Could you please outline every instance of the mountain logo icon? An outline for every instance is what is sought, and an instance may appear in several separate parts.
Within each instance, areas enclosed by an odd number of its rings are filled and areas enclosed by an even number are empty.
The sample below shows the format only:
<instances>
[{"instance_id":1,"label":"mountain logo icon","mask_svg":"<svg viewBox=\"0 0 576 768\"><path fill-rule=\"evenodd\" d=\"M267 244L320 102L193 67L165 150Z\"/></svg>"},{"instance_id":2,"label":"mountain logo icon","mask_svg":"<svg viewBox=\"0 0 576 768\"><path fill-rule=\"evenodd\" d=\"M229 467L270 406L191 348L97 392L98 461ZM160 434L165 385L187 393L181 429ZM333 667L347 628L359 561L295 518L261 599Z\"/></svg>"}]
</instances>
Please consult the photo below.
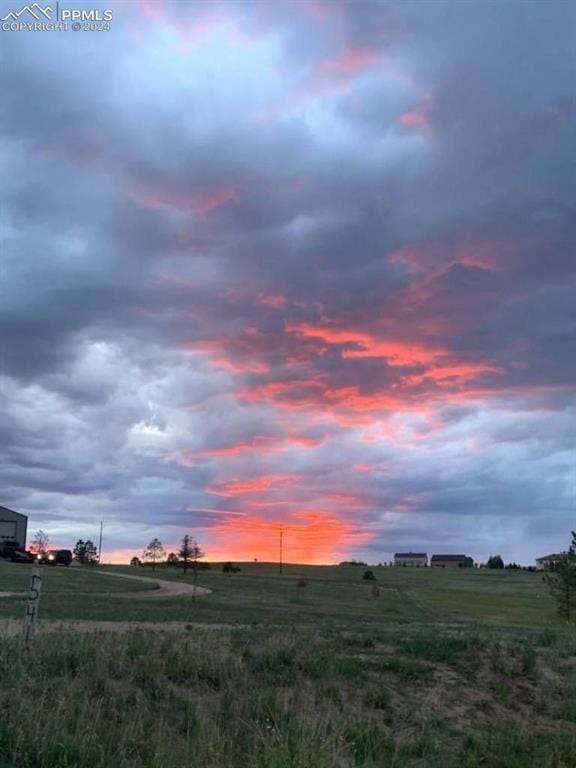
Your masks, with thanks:
<instances>
[{"instance_id":1,"label":"mountain logo icon","mask_svg":"<svg viewBox=\"0 0 576 768\"><path fill-rule=\"evenodd\" d=\"M17 21L24 14L29 14L38 21L42 21L43 19L51 20L52 8L48 6L44 8L35 2L31 5L27 5L17 12L10 12L0 19L0 21Z\"/></svg>"}]
</instances>

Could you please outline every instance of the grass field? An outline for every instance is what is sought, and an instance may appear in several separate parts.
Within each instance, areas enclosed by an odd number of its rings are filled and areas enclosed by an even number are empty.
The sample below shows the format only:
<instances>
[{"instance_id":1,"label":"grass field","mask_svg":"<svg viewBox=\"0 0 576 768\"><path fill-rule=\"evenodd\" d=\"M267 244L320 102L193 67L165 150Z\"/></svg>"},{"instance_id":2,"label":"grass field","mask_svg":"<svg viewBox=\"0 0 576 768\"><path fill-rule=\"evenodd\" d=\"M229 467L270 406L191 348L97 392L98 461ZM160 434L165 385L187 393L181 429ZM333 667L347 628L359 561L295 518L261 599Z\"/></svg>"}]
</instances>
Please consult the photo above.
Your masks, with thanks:
<instances>
[{"instance_id":1,"label":"grass field","mask_svg":"<svg viewBox=\"0 0 576 768\"><path fill-rule=\"evenodd\" d=\"M119 595L111 602L107 594L151 588L136 581L127 582L112 575L122 573L152 577L152 570L116 566L102 567L98 575L78 567L46 569L41 611L44 618L63 619L147 621L191 621L233 624L274 624L283 625L333 623L346 626L350 622L366 624L399 623L461 623L480 622L497 626L560 626L555 611L540 574L514 571L405 569L374 568L381 592L379 600L372 597L372 584L362 580L363 567L285 566L280 576L277 566L249 563L237 574L223 574L219 568L198 573L198 584L212 589L212 594L195 602L178 597L152 601L123 600ZM29 577L27 566L0 564L0 591L23 591ZM22 613L22 599L15 597L0 600L0 617L19 617ZM183 581L182 571L158 567L155 574L161 579ZM299 576L309 583L304 589L297 586Z\"/></svg>"},{"instance_id":2,"label":"grass field","mask_svg":"<svg viewBox=\"0 0 576 768\"><path fill-rule=\"evenodd\" d=\"M23 654L19 638L3 638L0 647L0 768L182 768L484 768L576 768L576 631L559 623L539 573L375 569L381 596L374 598L371 583L362 581L363 567L286 566L281 577L276 566L247 563L238 574L224 574L215 568L198 574L198 583L213 592L194 601L190 597L122 598L121 592L152 591L153 585L120 579L118 573L153 575L148 569L102 568L104 575L80 568L46 570L39 625L55 620L66 622L56 635L38 635L31 651ZM23 591L29 576L28 566L0 565L0 592ZM126 622L132 630L121 635L95 631L80 635L69 630L80 620ZM21 618L24 608L22 596L0 598L0 618ZM139 630L139 622L176 622L177 631L157 632ZM168 568L155 571L158 578L182 580L183 574ZM201 629L198 624L217 625L217 629ZM307 586L297 587L298 578L306 578Z\"/></svg>"}]
</instances>

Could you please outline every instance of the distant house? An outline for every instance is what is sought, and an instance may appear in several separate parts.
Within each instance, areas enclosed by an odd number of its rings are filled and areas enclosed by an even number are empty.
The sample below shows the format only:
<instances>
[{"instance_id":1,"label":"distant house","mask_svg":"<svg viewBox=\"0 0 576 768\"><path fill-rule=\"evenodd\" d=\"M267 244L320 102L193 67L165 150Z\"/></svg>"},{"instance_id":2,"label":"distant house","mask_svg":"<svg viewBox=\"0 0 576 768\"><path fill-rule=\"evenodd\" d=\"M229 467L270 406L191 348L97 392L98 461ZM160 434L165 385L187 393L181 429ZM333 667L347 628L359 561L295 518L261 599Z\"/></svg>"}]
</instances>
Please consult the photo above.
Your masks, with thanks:
<instances>
[{"instance_id":1,"label":"distant house","mask_svg":"<svg viewBox=\"0 0 576 768\"><path fill-rule=\"evenodd\" d=\"M536 570L548 570L552 569L557 562L563 557L563 553L558 554L553 554L541 557L536 559Z\"/></svg>"},{"instance_id":2,"label":"distant house","mask_svg":"<svg viewBox=\"0 0 576 768\"><path fill-rule=\"evenodd\" d=\"M4 507L0 505L0 544L10 541L11 542L16 541L21 549L25 549L26 543L28 518L27 516Z\"/></svg>"},{"instance_id":3,"label":"distant house","mask_svg":"<svg viewBox=\"0 0 576 768\"><path fill-rule=\"evenodd\" d=\"M463 555L457 554L459 555L433 555L431 559L431 567L436 568L472 568L474 564L473 558Z\"/></svg>"},{"instance_id":4,"label":"distant house","mask_svg":"<svg viewBox=\"0 0 576 768\"><path fill-rule=\"evenodd\" d=\"M409 552L405 553L396 553L394 556L394 565L404 567L426 567L428 563L428 558L426 553L416 553Z\"/></svg>"}]
</instances>

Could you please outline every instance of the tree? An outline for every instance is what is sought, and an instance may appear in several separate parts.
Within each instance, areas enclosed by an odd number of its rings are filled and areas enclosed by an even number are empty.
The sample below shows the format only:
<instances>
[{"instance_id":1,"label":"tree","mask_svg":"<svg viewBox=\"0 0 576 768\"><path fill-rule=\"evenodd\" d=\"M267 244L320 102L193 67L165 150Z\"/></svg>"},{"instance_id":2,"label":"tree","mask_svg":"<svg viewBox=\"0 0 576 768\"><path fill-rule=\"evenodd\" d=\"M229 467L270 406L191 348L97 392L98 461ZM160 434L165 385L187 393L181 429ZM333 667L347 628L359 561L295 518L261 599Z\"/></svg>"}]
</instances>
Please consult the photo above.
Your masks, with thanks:
<instances>
[{"instance_id":1,"label":"tree","mask_svg":"<svg viewBox=\"0 0 576 768\"><path fill-rule=\"evenodd\" d=\"M31 547L32 552L36 554L46 554L49 544L49 536L41 529L36 532Z\"/></svg>"},{"instance_id":2,"label":"tree","mask_svg":"<svg viewBox=\"0 0 576 768\"><path fill-rule=\"evenodd\" d=\"M142 565L141 560L137 557L135 556L131 558L130 562L130 566L133 567L139 567Z\"/></svg>"},{"instance_id":3,"label":"tree","mask_svg":"<svg viewBox=\"0 0 576 768\"><path fill-rule=\"evenodd\" d=\"M487 568L494 569L504 569L504 563L502 558L500 555L490 556L487 562Z\"/></svg>"},{"instance_id":4,"label":"tree","mask_svg":"<svg viewBox=\"0 0 576 768\"><path fill-rule=\"evenodd\" d=\"M179 559L177 554L173 552L172 552L168 554L166 563L171 566L178 566L179 562Z\"/></svg>"},{"instance_id":5,"label":"tree","mask_svg":"<svg viewBox=\"0 0 576 768\"><path fill-rule=\"evenodd\" d=\"M198 567L198 560L204 557L205 553L201 549L193 537L187 534L182 538L181 547L178 554L184 568L184 572L186 573L190 564L192 565L195 575Z\"/></svg>"},{"instance_id":6,"label":"tree","mask_svg":"<svg viewBox=\"0 0 576 768\"><path fill-rule=\"evenodd\" d=\"M98 553L95 544L90 540L84 541L79 539L73 550L74 557L79 563L87 565L95 565L98 561Z\"/></svg>"},{"instance_id":7,"label":"tree","mask_svg":"<svg viewBox=\"0 0 576 768\"><path fill-rule=\"evenodd\" d=\"M193 581L194 589L192 599L195 600L196 594L196 588L198 565L198 560L206 555L201 549L197 542L189 535L185 535L182 540L182 545L179 554L184 566L184 572L186 573L189 562L192 564L193 572Z\"/></svg>"},{"instance_id":8,"label":"tree","mask_svg":"<svg viewBox=\"0 0 576 768\"><path fill-rule=\"evenodd\" d=\"M163 548L162 544L158 538L153 538L148 546L144 551L143 556L144 560L151 562L153 571L155 571L155 564L164 560L166 556L165 550Z\"/></svg>"},{"instance_id":9,"label":"tree","mask_svg":"<svg viewBox=\"0 0 576 768\"><path fill-rule=\"evenodd\" d=\"M576 616L576 532L572 531L572 543L567 552L559 557L557 561L550 567L550 571L544 575L544 580L551 594L556 601L559 616L567 621L569 621Z\"/></svg>"}]
</instances>

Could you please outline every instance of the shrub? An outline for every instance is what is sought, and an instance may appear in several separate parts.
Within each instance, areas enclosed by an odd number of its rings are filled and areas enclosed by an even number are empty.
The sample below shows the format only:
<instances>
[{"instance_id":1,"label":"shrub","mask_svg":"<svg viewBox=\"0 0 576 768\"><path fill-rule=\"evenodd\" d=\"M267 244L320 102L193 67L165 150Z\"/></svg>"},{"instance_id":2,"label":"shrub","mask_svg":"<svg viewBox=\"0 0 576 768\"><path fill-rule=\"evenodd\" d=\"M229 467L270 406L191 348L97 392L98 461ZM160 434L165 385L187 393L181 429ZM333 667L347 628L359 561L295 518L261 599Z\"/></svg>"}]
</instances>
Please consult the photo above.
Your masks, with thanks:
<instances>
[{"instance_id":1,"label":"shrub","mask_svg":"<svg viewBox=\"0 0 576 768\"><path fill-rule=\"evenodd\" d=\"M363 580L373 581L377 580L372 570L368 569L364 573L362 577Z\"/></svg>"}]
</instances>

